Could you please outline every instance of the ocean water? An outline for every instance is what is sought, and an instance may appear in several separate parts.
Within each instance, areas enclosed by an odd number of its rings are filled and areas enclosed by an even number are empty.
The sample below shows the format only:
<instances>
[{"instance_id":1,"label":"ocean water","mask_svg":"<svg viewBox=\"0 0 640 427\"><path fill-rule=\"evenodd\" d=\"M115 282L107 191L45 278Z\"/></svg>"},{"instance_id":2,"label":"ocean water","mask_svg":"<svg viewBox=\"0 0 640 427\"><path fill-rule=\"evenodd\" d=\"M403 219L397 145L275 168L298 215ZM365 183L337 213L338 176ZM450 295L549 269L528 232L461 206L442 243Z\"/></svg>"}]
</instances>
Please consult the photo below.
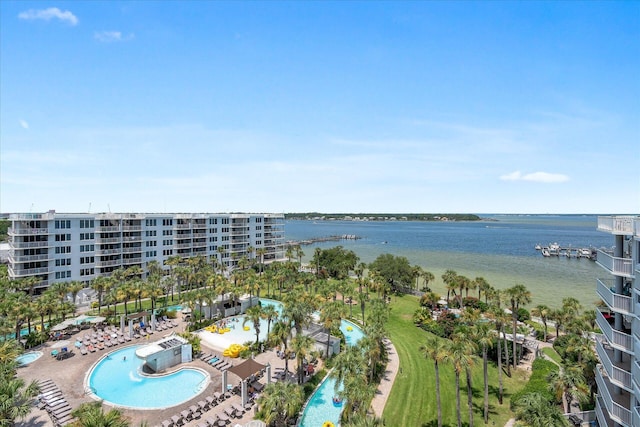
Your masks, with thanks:
<instances>
[{"instance_id":1,"label":"ocean water","mask_svg":"<svg viewBox=\"0 0 640 427\"><path fill-rule=\"evenodd\" d=\"M310 261L315 247L328 248L340 245L355 252L363 262L369 263L379 255L385 253L406 257L412 265L418 265L433 273L436 278L429 286L442 295L447 295L441 276L448 268L470 278L483 277L496 288L505 288L521 283L531 291L533 300L529 308L539 304L546 304L551 307L559 307L564 297L575 297L587 308L592 308L598 299L595 291L597 278L606 277L606 272L591 260L560 257L544 258L535 248L536 243L544 246L557 241L561 246L610 248L615 240L610 234L597 231L597 215L493 215L485 214L482 221L452 222L389 221L381 222L287 220L285 228L286 240L301 240L319 237L349 234L359 236L359 240L342 240L302 246L304 254L303 261Z\"/></svg>"}]
</instances>

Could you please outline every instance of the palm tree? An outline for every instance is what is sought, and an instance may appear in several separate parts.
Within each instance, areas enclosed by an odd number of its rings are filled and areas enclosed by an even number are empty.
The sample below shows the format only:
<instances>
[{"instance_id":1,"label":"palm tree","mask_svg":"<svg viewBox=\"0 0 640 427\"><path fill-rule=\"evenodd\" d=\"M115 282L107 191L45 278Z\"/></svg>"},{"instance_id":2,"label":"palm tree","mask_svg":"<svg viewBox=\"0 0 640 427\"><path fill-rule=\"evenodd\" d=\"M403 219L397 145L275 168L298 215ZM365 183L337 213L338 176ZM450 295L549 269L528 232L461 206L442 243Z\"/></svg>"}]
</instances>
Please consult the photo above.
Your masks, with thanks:
<instances>
[{"instance_id":1,"label":"palm tree","mask_svg":"<svg viewBox=\"0 0 640 427\"><path fill-rule=\"evenodd\" d=\"M513 368L515 369L518 363L517 346L516 334L517 330L518 310L521 306L531 302L531 294L523 284L518 284L505 290L506 294L509 299L512 315L512 336L513 358Z\"/></svg>"},{"instance_id":2,"label":"palm tree","mask_svg":"<svg viewBox=\"0 0 640 427\"><path fill-rule=\"evenodd\" d=\"M262 307L262 317L267 320L267 324L268 328L267 333L267 337L270 333L270 326L272 321L278 318L279 314L278 312L273 305L265 305L263 306Z\"/></svg>"},{"instance_id":3,"label":"palm tree","mask_svg":"<svg viewBox=\"0 0 640 427\"><path fill-rule=\"evenodd\" d=\"M36 379L27 385L23 379L15 377L15 370L10 370L11 374L3 374L0 378L0 425L5 426L13 426L16 419L24 419L31 412L33 399L39 394L39 389Z\"/></svg>"},{"instance_id":4,"label":"palm tree","mask_svg":"<svg viewBox=\"0 0 640 427\"><path fill-rule=\"evenodd\" d=\"M411 271L412 275L415 279L415 289L419 291L419 280L422 276L424 272L423 268L417 265L412 267Z\"/></svg>"},{"instance_id":5,"label":"palm tree","mask_svg":"<svg viewBox=\"0 0 640 427\"><path fill-rule=\"evenodd\" d=\"M524 394L521 398L514 402L516 418L519 422L519 425L530 427L546 427L550 426L563 427L569 426L568 421L564 416L556 405L550 405L546 397L538 392Z\"/></svg>"},{"instance_id":6,"label":"palm tree","mask_svg":"<svg viewBox=\"0 0 640 427\"><path fill-rule=\"evenodd\" d=\"M439 364L447 360L449 356L450 345L448 341L431 334L427 339L426 343L420 347L420 351L428 358L434 360L435 376L435 384L437 407L438 427L442 427L442 413L441 400L440 387Z\"/></svg>"},{"instance_id":7,"label":"palm tree","mask_svg":"<svg viewBox=\"0 0 640 427\"><path fill-rule=\"evenodd\" d=\"M451 345L450 350L447 356L446 360L452 364L454 368L456 392L456 405L457 423L458 427L462 427L461 412L460 385L460 376L462 372L467 370L472 365L473 361L469 353L469 346L464 340L454 340ZM471 389L467 391L471 394Z\"/></svg>"},{"instance_id":8,"label":"palm tree","mask_svg":"<svg viewBox=\"0 0 640 427\"><path fill-rule=\"evenodd\" d=\"M557 399L563 403L564 413L568 413L573 400L576 396L581 399L584 397L583 390L585 386L585 379L579 367L569 367L565 366L560 368L562 369L552 371L547 378L549 382L549 388L555 395Z\"/></svg>"},{"instance_id":9,"label":"palm tree","mask_svg":"<svg viewBox=\"0 0 640 427\"><path fill-rule=\"evenodd\" d=\"M306 356L313 347L315 340L307 335L296 335L291 341L291 350L295 353L297 362L297 372L298 384L303 384L304 380L304 361Z\"/></svg>"},{"instance_id":10,"label":"palm tree","mask_svg":"<svg viewBox=\"0 0 640 427\"><path fill-rule=\"evenodd\" d=\"M463 366L465 370L467 386L467 391L469 418L469 427L473 427L473 404L472 400L473 394L472 384L471 369L474 365L473 355L477 350L477 344L474 340L471 330L467 326L462 326L457 328L453 335L452 353L455 353L455 348L458 344L460 354L458 355L459 361Z\"/></svg>"},{"instance_id":11,"label":"palm tree","mask_svg":"<svg viewBox=\"0 0 640 427\"><path fill-rule=\"evenodd\" d=\"M103 295L105 291L108 287L108 283L111 281L105 276L99 276L92 281L90 285L91 289L97 292L98 300L98 314L100 313L102 302Z\"/></svg>"},{"instance_id":12,"label":"palm tree","mask_svg":"<svg viewBox=\"0 0 640 427\"><path fill-rule=\"evenodd\" d=\"M446 286L447 292L447 304L450 305L450 293L453 292L455 296L455 290L457 285L456 282L457 273L452 270L446 270L444 274L442 275L442 279Z\"/></svg>"},{"instance_id":13,"label":"palm tree","mask_svg":"<svg viewBox=\"0 0 640 427\"><path fill-rule=\"evenodd\" d=\"M289 353L288 345L291 334L291 330L292 328L291 323L287 320L280 320L275 323L274 327L269 336L268 339L272 345L282 345L282 352L284 353L285 369L286 374L289 372L288 367Z\"/></svg>"},{"instance_id":14,"label":"palm tree","mask_svg":"<svg viewBox=\"0 0 640 427\"><path fill-rule=\"evenodd\" d=\"M483 364L484 394L484 423L488 424L489 400L489 392L488 388L489 384L488 379L488 348L493 347L494 338L495 336L486 323L478 323L472 327L471 331L473 340L482 348Z\"/></svg>"},{"instance_id":15,"label":"palm tree","mask_svg":"<svg viewBox=\"0 0 640 427\"><path fill-rule=\"evenodd\" d=\"M260 259L260 274L262 275L264 271L264 256L266 253L266 249L262 247L263 248L260 248L256 249L256 254Z\"/></svg>"},{"instance_id":16,"label":"palm tree","mask_svg":"<svg viewBox=\"0 0 640 427\"><path fill-rule=\"evenodd\" d=\"M544 336L543 341L546 342L547 340L547 322L549 315L551 311L549 307L541 303L531 310L531 314L540 318L543 324L544 328Z\"/></svg>"},{"instance_id":17,"label":"palm tree","mask_svg":"<svg viewBox=\"0 0 640 427\"><path fill-rule=\"evenodd\" d=\"M429 291L429 283L435 279L435 278L434 274L428 271L423 271L422 276L424 283L424 287L422 288L426 291Z\"/></svg>"},{"instance_id":18,"label":"palm tree","mask_svg":"<svg viewBox=\"0 0 640 427\"><path fill-rule=\"evenodd\" d=\"M486 301L487 296L487 292L491 287L491 286L487 281L487 280L482 277L475 277L474 281L478 290L478 300L482 299L481 298L481 293L484 292L485 296L485 303Z\"/></svg>"},{"instance_id":19,"label":"palm tree","mask_svg":"<svg viewBox=\"0 0 640 427\"><path fill-rule=\"evenodd\" d=\"M289 425L289 420L295 417L304 403L304 394L302 388L295 384L287 382L278 382L268 384L259 398L258 403L266 425L285 426Z\"/></svg>"},{"instance_id":20,"label":"palm tree","mask_svg":"<svg viewBox=\"0 0 640 427\"><path fill-rule=\"evenodd\" d=\"M326 358L329 358L329 352L331 337L331 331L335 326L340 324L343 318L346 317L346 312L344 304L338 301L328 301L321 307L320 316L320 322L325 329L327 334L326 353Z\"/></svg>"},{"instance_id":21,"label":"palm tree","mask_svg":"<svg viewBox=\"0 0 640 427\"><path fill-rule=\"evenodd\" d=\"M256 336L256 346L259 342L260 326L260 321L263 316L262 307L258 305L247 308L245 315L242 325L244 327L248 321L253 324Z\"/></svg>"},{"instance_id":22,"label":"palm tree","mask_svg":"<svg viewBox=\"0 0 640 427\"><path fill-rule=\"evenodd\" d=\"M129 421L118 409L111 409L109 412L105 413L100 402L91 402L82 404L71 413L78 420L72 425L80 427L129 427Z\"/></svg>"}]
</instances>

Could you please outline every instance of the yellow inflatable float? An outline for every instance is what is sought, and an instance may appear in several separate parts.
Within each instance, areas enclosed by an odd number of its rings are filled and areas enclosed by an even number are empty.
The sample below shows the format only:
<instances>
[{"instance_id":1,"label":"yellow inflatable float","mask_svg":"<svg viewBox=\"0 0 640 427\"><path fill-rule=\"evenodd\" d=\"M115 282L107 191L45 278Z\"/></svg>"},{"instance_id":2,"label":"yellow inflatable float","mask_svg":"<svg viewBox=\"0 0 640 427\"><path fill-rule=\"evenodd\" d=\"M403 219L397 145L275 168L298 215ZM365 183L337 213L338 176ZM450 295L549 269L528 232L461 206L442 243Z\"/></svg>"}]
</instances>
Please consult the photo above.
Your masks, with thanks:
<instances>
[{"instance_id":1,"label":"yellow inflatable float","mask_svg":"<svg viewBox=\"0 0 640 427\"><path fill-rule=\"evenodd\" d=\"M346 330L350 332L354 329L350 326L347 326L346 329Z\"/></svg>"},{"instance_id":2,"label":"yellow inflatable float","mask_svg":"<svg viewBox=\"0 0 640 427\"><path fill-rule=\"evenodd\" d=\"M322 427L335 427L333 423L330 421L325 421L322 425Z\"/></svg>"},{"instance_id":3,"label":"yellow inflatable float","mask_svg":"<svg viewBox=\"0 0 640 427\"><path fill-rule=\"evenodd\" d=\"M232 344L223 352L223 356L228 357L235 358L239 357L240 352L241 352L246 349L246 347L242 345L238 344Z\"/></svg>"},{"instance_id":4,"label":"yellow inflatable float","mask_svg":"<svg viewBox=\"0 0 640 427\"><path fill-rule=\"evenodd\" d=\"M244 326L244 331L249 331L250 329L250 327L248 326Z\"/></svg>"}]
</instances>

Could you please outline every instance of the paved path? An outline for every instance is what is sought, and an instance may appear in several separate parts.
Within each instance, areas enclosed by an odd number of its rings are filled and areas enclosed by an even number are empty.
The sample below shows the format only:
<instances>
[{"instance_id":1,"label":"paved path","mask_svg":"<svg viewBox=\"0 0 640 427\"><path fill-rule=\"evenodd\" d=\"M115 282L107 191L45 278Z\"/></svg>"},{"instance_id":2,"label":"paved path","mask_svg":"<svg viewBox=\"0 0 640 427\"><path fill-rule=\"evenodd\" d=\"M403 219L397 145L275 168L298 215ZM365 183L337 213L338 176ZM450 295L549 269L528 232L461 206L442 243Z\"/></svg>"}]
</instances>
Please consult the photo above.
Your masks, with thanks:
<instances>
[{"instance_id":1,"label":"paved path","mask_svg":"<svg viewBox=\"0 0 640 427\"><path fill-rule=\"evenodd\" d=\"M394 382L399 369L399 357L393 344L390 340L386 340L385 343L387 345L389 361L388 362L383 379L382 379L371 404L372 409L376 417L382 418L383 411L391 391Z\"/></svg>"}]
</instances>

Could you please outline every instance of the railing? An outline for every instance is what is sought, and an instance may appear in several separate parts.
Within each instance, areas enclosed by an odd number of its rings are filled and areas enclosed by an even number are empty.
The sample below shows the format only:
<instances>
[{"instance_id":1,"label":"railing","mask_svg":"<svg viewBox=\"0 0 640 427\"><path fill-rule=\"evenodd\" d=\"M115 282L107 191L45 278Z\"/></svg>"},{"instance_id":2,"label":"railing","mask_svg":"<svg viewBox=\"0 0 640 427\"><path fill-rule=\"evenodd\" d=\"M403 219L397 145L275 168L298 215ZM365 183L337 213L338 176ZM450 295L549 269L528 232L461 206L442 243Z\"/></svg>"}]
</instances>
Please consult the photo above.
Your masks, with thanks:
<instances>
[{"instance_id":1,"label":"railing","mask_svg":"<svg viewBox=\"0 0 640 427\"><path fill-rule=\"evenodd\" d=\"M207 242L203 240L204 241L193 241L192 246L195 247L200 247L207 246Z\"/></svg>"},{"instance_id":2,"label":"railing","mask_svg":"<svg viewBox=\"0 0 640 427\"><path fill-rule=\"evenodd\" d=\"M48 228L36 228L20 227L18 228L9 228L7 232L10 236L32 235L37 234L50 234Z\"/></svg>"},{"instance_id":3,"label":"railing","mask_svg":"<svg viewBox=\"0 0 640 427\"><path fill-rule=\"evenodd\" d=\"M603 408L606 409L611 419L625 426L631 427L631 411L613 400L613 399L600 369L601 365L596 366L596 373L595 377L598 388L599 395L603 400Z\"/></svg>"},{"instance_id":4,"label":"railing","mask_svg":"<svg viewBox=\"0 0 640 427\"><path fill-rule=\"evenodd\" d=\"M188 229L190 228L190 224L174 224L173 228L176 229Z\"/></svg>"},{"instance_id":5,"label":"railing","mask_svg":"<svg viewBox=\"0 0 640 427\"><path fill-rule=\"evenodd\" d=\"M97 237L95 241L96 244L104 244L117 243L121 242L121 238L119 237L115 237L105 238Z\"/></svg>"},{"instance_id":6,"label":"railing","mask_svg":"<svg viewBox=\"0 0 640 427\"><path fill-rule=\"evenodd\" d=\"M632 413L632 418L633 420L632 425L635 426L640 426L640 406L637 406L633 408Z\"/></svg>"},{"instance_id":7,"label":"railing","mask_svg":"<svg viewBox=\"0 0 640 427\"><path fill-rule=\"evenodd\" d=\"M623 216L604 216L598 218L597 230L602 231L609 232L613 234L626 235L630 235L634 234L634 224L638 222L640 218L639 217Z\"/></svg>"},{"instance_id":8,"label":"railing","mask_svg":"<svg viewBox=\"0 0 640 427\"><path fill-rule=\"evenodd\" d=\"M50 256L48 254L32 255L27 255L15 256L10 254L9 259L13 261L18 263L21 262L30 262L46 260L50 259Z\"/></svg>"},{"instance_id":9,"label":"railing","mask_svg":"<svg viewBox=\"0 0 640 427\"><path fill-rule=\"evenodd\" d=\"M122 248L122 252L125 253L134 253L141 252L143 251L142 247L124 247L126 248Z\"/></svg>"},{"instance_id":10,"label":"railing","mask_svg":"<svg viewBox=\"0 0 640 427\"><path fill-rule=\"evenodd\" d=\"M633 277L633 259L627 258L614 257L603 250L599 249L597 252L597 260L596 262L609 271L613 274L626 277Z\"/></svg>"},{"instance_id":11,"label":"railing","mask_svg":"<svg viewBox=\"0 0 640 427\"><path fill-rule=\"evenodd\" d=\"M615 292L612 286L614 281L608 281L606 282L602 279L597 279L597 293L612 310L626 314L630 314L632 309L632 298L628 296L622 295Z\"/></svg>"},{"instance_id":12,"label":"railing","mask_svg":"<svg viewBox=\"0 0 640 427\"><path fill-rule=\"evenodd\" d=\"M11 269L12 272L14 277L18 277L34 275L39 274L44 274L49 272L49 268L47 267L39 267L41 268L21 269Z\"/></svg>"},{"instance_id":13,"label":"railing","mask_svg":"<svg viewBox=\"0 0 640 427\"><path fill-rule=\"evenodd\" d=\"M193 233L192 236L194 238L206 238L207 234L205 233Z\"/></svg>"},{"instance_id":14,"label":"railing","mask_svg":"<svg viewBox=\"0 0 640 427\"><path fill-rule=\"evenodd\" d=\"M138 264L142 262L142 258L140 257L137 257L133 258L123 258L122 261L123 264Z\"/></svg>"},{"instance_id":15,"label":"railing","mask_svg":"<svg viewBox=\"0 0 640 427\"><path fill-rule=\"evenodd\" d=\"M119 232L120 230L120 226L99 226L95 228L96 233L102 233L115 232Z\"/></svg>"},{"instance_id":16,"label":"railing","mask_svg":"<svg viewBox=\"0 0 640 427\"><path fill-rule=\"evenodd\" d=\"M628 353L633 354L633 340L632 336L616 330L614 330L604 317L600 311L596 310L596 322L606 337L611 346L619 349Z\"/></svg>"},{"instance_id":17,"label":"railing","mask_svg":"<svg viewBox=\"0 0 640 427\"><path fill-rule=\"evenodd\" d=\"M127 236L122 238L122 241L127 242L138 241L142 241L142 236Z\"/></svg>"},{"instance_id":18,"label":"railing","mask_svg":"<svg viewBox=\"0 0 640 427\"><path fill-rule=\"evenodd\" d=\"M49 243L48 239L43 241L23 242L16 242L10 243L10 246L17 249L34 248L41 248L48 247Z\"/></svg>"},{"instance_id":19,"label":"railing","mask_svg":"<svg viewBox=\"0 0 640 427\"><path fill-rule=\"evenodd\" d=\"M119 248L115 249L111 249L97 250L95 251L96 255L100 256L104 256L108 255L117 254L121 252L121 249Z\"/></svg>"},{"instance_id":20,"label":"railing","mask_svg":"<svg viewBox=\"0 0 640 427\"><path fill-rule=\"evenodd\" d=\"M97 268L98 267L105 267L121 265L122 264L122 260L117 259L119 260L96 260L95 264Z\"/></svg>"},{"instance_id":21,"label":"railing","mask_svg":"<svg viewBox=\"0 0 640 427\"><path fill-rule=\"evenodd\" d=\"M640 366L637 361L632 361L631 364L631 373L633 381L634 384L637 389L640 389Z\"/></svg>"},{"instance_id":22,"label":"railing","mask_svg":"<svg viewBox=\"0 0 640 427\"><path fill-rule=\"evenodd\" d=\"M123 226L122 229L124 231L141 231L142 229L143 228L139 225L135 226L128 225L130 226Z\"/></svg>"},{"instance_id":23,"label":"railing","mask_svg":"<svg viewBox=\"0 0 640 427\"><path fill-rule=\"evenodd\" d=\"M615 365L610 358L608 353L604 347L602 341L596 341L596 351L609 378L612 383L628 390L629 391L633 391L632 386L632 376L631 372L625 370Z\"/></svg>"},{"instance_id":24,"label":"railing","mask_svg":"<svg viewBox=\"0 0 640 427\"><path fill-rule=\"evenodd\" d=\"M601 427L613 427L613 423L608 416L608 413L604 413L606 412L604 401L599 395L596 400L596 404L595 409L596 417L598 421L598 425Z\"/></svg>"}]
</instances>

